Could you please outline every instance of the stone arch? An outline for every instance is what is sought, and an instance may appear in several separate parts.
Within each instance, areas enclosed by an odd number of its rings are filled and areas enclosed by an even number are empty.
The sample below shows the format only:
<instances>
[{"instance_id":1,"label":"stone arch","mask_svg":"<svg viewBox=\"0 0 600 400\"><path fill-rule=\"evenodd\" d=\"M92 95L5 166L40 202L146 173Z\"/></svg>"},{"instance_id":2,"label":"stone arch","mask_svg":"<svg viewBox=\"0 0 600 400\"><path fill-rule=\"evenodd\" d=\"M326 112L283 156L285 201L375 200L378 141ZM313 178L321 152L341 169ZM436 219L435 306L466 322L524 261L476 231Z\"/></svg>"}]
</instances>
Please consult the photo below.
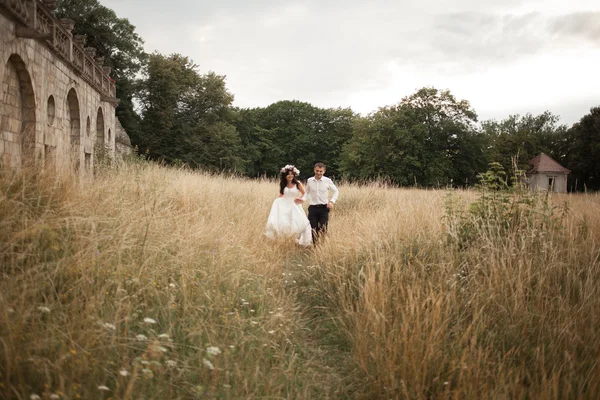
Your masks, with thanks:
<instances>
[{"instance_id":1,"label":"stone arch","mask_svg":"<svg viewBox=\"0 0 600 400\"><path fill-rule=\"evenodd\" d=\"M12 54L9 58L5 67L2 85L5 90L2 94L0 106L0 139L3 143L4 151L2 155L2 164L15 168L19 168L24 165L33 164L35 160L36 136L36 112L35 95L31 77L22 58L17 54Z\"/></svg>"},{"instance_id":2,"label":"stone arch","mask_svg":"<svg viewBox=\"0 0 600 400\"><path fill-rule=\"evenodd\" d=\"M71 88L67 95L65 107L65 115L66 131L69 135L70 139L72 159L76 168L78 168L80 164L81 127L79 102L77 94L74 88Z\"/></svg>"},{"instance_id":3,"label":"stone arch","mask_svg":"<svg viewBox=\"0 0 600 400\"><path fill-rule=\"evenodd\" d=\"M101 107L99 107L97 112L96 125L96 145L103 146L105 141L105 126L104 121L103 112Z\"/></svg>"}]
</instances>

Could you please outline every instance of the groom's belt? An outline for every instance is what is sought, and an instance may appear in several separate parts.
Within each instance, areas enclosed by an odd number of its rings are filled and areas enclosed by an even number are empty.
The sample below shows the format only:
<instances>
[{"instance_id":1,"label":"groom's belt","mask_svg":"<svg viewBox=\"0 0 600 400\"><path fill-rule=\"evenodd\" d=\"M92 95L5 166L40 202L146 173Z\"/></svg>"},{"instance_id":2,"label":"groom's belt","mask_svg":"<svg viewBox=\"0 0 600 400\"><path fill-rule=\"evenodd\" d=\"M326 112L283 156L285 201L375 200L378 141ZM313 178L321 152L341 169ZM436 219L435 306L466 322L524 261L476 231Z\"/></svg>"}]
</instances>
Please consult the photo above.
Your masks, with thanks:
<instances>
[{"instance_id":1,"label":"groom's belt","mask_svg":"<svg viewBox=\"0 0 600 400\"><path fill-rule=\"evenodd\" d=\"M327 207L327 204L313 204L315 205L310 205L310 207Z\"/></svg>"}]
</instances>

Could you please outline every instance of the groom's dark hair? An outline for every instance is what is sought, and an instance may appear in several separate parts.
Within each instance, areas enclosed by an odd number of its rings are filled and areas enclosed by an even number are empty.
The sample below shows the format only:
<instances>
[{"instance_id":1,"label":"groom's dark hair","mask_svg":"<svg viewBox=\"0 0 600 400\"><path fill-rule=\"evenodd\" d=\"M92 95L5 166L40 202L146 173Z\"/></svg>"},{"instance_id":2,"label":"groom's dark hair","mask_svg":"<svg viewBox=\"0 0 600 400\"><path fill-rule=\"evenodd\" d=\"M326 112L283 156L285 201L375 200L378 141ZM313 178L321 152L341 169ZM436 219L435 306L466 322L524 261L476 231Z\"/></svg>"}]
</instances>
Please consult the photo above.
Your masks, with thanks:
<instances>
[{"instance_id":1,"label":"groom's dark hair","mask_svg":"<svg viewBox=\"0 0 600 400\"><path fill-rule=\"evenodd\" d=\"M314 168L326 168L326 165L325 164L321 162L317 162L316 164L315 162Z\"/></svg>"}]
</instances>

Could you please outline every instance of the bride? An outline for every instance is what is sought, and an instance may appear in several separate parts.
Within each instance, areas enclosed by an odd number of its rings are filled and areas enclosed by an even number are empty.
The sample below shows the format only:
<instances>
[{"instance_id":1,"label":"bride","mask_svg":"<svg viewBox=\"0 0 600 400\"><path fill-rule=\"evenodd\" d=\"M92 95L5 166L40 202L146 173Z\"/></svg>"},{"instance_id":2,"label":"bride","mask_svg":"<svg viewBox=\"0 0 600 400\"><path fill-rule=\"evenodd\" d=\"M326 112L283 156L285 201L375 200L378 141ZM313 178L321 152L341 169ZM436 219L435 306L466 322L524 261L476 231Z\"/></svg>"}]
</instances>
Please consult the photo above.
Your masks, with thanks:
<instances>
[{"instance_id":1,"label":"bride","mask_svg":"<svg viewBox=\"0 0 600 400\"><path fill-rule=\"evenodd\" d=\"M302 197L305 192L304 186L296 177L300 171L293 165L287 165L280 170L280 196L274 200L271 209L267 222L265 234L268 238L274 239L275 237L290 236L295 236L298 244L304 246L308 246L312 244L311 226L302 206Z\"/></svg>"}]
</instances>

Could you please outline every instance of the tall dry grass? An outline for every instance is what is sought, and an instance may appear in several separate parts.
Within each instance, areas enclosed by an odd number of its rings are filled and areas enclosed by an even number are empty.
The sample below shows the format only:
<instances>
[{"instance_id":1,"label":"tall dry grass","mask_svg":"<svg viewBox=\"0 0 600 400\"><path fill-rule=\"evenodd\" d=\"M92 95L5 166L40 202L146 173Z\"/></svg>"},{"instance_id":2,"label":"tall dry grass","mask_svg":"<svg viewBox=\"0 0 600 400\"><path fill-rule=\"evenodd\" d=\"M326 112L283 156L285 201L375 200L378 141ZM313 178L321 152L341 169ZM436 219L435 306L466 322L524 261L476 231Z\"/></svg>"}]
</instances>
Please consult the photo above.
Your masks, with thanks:
<instances>
[{"instance_id":1,"label":"tall dry grass","mask_svg":"<svg viewBox=\"0 0 600 400\"><path fill-rule=\"evenodd\" d=\"M7 398L29 398L33 393L43 398L313 398L596 398L600 384L598 324L600 269L600 197L593 195L565 195L554 199L556 205L568 200L569 210L551 229L527 224L504 236L485 228L465 247L448 240L455 232L444 208L448 200L445 192L341 184L340 201L331 216L329 237L315 249L299 249L291 240L269 241L262 234L272 200L277 196L278 184L160 167L143 163L102 170L93 180L81 181L34 172L0 178L0 393ZM454 196L459 208L478 198L474 192L460 192Z\"/></svg>"}]
</instances>

